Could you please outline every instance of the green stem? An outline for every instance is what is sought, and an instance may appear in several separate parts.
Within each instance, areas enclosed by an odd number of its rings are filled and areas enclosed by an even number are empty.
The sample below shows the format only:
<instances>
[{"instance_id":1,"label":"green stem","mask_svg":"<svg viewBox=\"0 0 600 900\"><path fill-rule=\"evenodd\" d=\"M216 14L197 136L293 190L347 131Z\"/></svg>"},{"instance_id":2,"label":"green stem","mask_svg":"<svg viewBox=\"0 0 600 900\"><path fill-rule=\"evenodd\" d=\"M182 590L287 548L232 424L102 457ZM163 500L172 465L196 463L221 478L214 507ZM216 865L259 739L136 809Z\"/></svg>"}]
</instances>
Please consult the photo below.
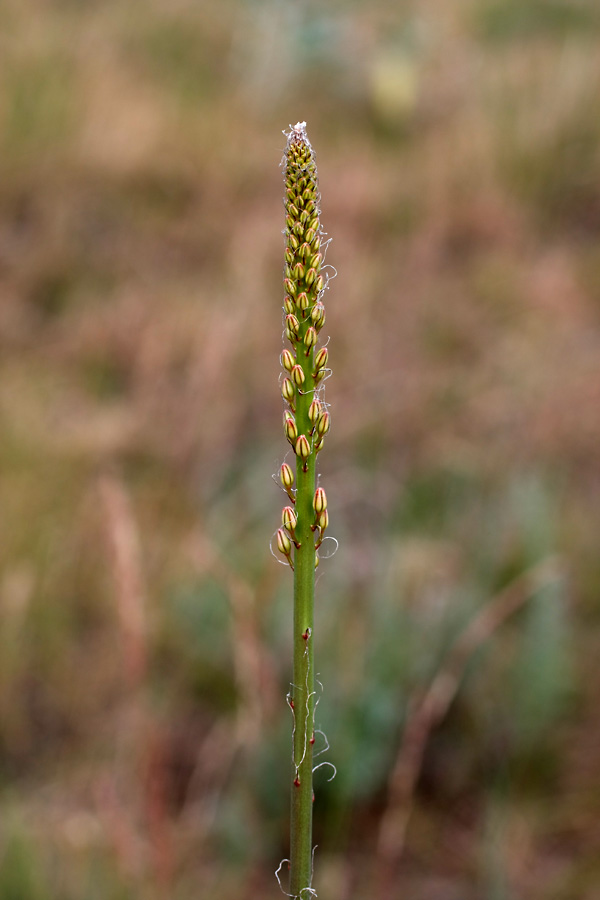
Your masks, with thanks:
<instances>
[{"instance_id":1,"label":"green stem","mask_svg":"<svg viewBox=\"0 0 600 900\"><path fill-rule=\"evenodd\" d=\"M294 897L301 896L302 889L310 887L312 878L313 733L314 727L314 657L313 646L315 567L314 536L310 524L314 517L312 503L315 487L315 456L313 452L305 463L297 457L297 479L296 509L298 516L297 541L300 545L295 551L294 585L293 678L293 701L294 727L291 799L291 862L290 891ZM310 394L298 396L297 421L301 433L309 432L308 407L312 398ZM313 361L305 357L307 377Z\"/></svg>"}]
</instances>

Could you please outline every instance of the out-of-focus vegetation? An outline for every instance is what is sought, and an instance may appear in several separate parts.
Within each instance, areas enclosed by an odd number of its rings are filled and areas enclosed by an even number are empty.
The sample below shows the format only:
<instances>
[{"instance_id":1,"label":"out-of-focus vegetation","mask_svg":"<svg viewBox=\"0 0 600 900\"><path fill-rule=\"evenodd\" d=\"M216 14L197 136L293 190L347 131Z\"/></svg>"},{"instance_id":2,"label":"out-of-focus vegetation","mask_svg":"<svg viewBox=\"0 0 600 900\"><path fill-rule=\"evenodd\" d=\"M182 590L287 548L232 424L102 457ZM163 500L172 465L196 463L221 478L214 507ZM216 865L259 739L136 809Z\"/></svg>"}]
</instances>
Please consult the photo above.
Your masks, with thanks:
<instances>
[{"instance_id":1,"label":"out-of-focus vegetation","mask_svg":"<svg viewBox=\"0 0 600 900\"><path fill-rule=\"evenodd\" d=\"M277 382L282 292L281 128L306 117L319 160L325 226L334 238L327 260L339 270L328 300L333 427L322 461L338 552L318 583L320 716L339 775L317 772L315 886L322 897L351 898L591 900L599 895L600 741L597 664L600 647L600 468L600 15L595 0L466 0L370 3L1 0L0 28L0 900L279 897L272 873L286 851L290 579L267 550L282 499L271 479L285 450ZM398 810L390 782L417 699L445 670L454 643L481 609L521 592L514 611L464 659L446 710L425 730L413 786ZM378 833L399 814L411 813L385 889ZM247 673L263 685L259 697L245 690Z\"/></svg>"}]
</instances>

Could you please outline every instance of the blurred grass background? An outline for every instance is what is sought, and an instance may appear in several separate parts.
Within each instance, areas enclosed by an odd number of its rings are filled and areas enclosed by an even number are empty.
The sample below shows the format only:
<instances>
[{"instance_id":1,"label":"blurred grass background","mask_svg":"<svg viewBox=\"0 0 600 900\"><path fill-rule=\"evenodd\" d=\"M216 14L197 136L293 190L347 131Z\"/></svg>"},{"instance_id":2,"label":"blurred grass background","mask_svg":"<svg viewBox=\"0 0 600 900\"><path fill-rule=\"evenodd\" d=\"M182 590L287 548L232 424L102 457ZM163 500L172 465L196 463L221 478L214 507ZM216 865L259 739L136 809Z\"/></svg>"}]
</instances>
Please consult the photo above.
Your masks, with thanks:
<instances>
[{"instance_id":1,"label":"blurred grass background","mask_svg":"<svg viewBox=\"0 0 600 900\"><path fill-rule=\"evenodd\" d=\"M327 297L333 378L327 385L334 423L321 463L340 553L323 567L318 592L319 719L339 775L317 772L315 887L323 898L595 900L600 891L600 722L597 669L600 640L598 513L600 502L600 13L595 0L424 0L316 3L311 0L145 0L0 0L0 900L280 897L272 874L287 848L289 721L284 699L290 675L290 578L267 550L282 500L271 478L285 452L278 389L282 252L281 128L305 118L319 159L324 227L334 238L327 258L339 272ZM408 794L393 789L416 700L445 673L454 643L481 609L522 591L512 614L462 661L449 702L424 729ZM380 834L385 825L397 850L384 887Z\"/></svg>"}]
</instances>

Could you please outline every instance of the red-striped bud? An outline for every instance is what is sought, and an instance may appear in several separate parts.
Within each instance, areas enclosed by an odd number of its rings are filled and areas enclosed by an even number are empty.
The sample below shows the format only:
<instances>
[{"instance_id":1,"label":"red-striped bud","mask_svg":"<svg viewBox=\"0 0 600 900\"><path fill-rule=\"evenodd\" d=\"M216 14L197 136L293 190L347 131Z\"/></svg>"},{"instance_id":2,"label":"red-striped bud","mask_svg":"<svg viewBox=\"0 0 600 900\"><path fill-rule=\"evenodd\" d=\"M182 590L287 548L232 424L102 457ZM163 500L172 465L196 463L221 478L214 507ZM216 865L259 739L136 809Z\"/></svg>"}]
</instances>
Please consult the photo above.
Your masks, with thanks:
<instances>
[{"instance_id":1,"label":"red-striped bud","mask_svg":"<svg viewBox=\"0 0 600 900\"><path fill-rule=\"evenodd\" d=\"M295 365L291 372L291 376L294 383L297 387L301 387L305 381L305 375L300 365Z\"/></svg>"},{"instance_id":2,"label":"red-striped bud","mask_svg":"<svg viewBox=\"0 0 600 900\"><path fill-rule=\"evenodd\" d=\"M328 351L326 347L322 347L318 352L315 357L314 362L314 374L316 375L319 370L323 370L327 364L328 360Z\"/></svg>"},{"instance_id":3,"label":"red-striped bud","mask_svg":"<svg viewBox=\"0 0 600 900\"><path fill-rule=\"evenodd\" d=\"M321 415L322 411L322 404L318 399L314 399L311 403L308 412L308 416L310 421L312 425L315 425Z\"/></svg>"},{"instance_id":4,"label":"red-striped bud","mask_svg":"<svg viewBox=\"0 0 600 900\"><path fill-rule=\"evenodd\" d=\"M298 434L298 430L294 416L287 410L284 413L284 432L287 439L293 445L296 441Z\"/></svg>"},{"instance_id":5,"label":"red-striped bud","mask_svg":"<svg viewBox=\"0 0 600 900\"><path fill-rule=\"evenodd\" d=\"M305 280L306 284L310 286L314 283L317 278L317 271L313 268L309 268L305 276Z\"/></svg>"},{"instance_id":6,"label":"red-striped bud","mask_svg":"<svg viewBox=\"0 0 600 900\"><path fill-rule=\"evenodd\" d=\"M285 506L282 511L282 523L292 537L293 538L295 529L297 525L297 516L294 510L291 506Z\"/></svg>"},{"instance_id":7,"label":"red-striped bud","mask_svg":"<svg viewBox=\"0 0 600 900\"><path fill-rule=\"evenodd\" d=\"M300 435L296 441L295 450L297 456L304 460L308 459L310 455L311 449L308 440L305 435Z\"/></svg>"},{"instance_id":8,"label":"red-striped bud","mask_svg":"<svg viewBox=\"0 0 600 900\"><path fill-rule=\"evenodd\" d=\"M325 411L320 417L317 423L316 428L317 433L322 437L329 431L330 425L330 416L329 412Z\"/></svg>"},{"instance_id":9,"label":"red-striped bud","mask_svg":"<svg viewBox=\"0 0 600 900\"><path fill-rule=\"evenodd\" d=\"M292 353L287 349L282 350L281 357L280 356L282 366L290 373L295 363L296 359Z\"/></svg>"},{"instance_id":10,"label":"red-striped bud","mask_svg":"<svg viewBox=\"0 0 600 900\"><path fill-rule=\"evenodd\" d=\"M295 390L294 386L292 382L289 378L285 378L282 383L281 388L281 392L284 400L291 404L295 398Z\"/></svg>"},{"instance_id":11,"label":"red-striped bud","mask_svg":"<svg viewBox=\"0 0 600 900\"><path fill-rule=\"evenodd\" d=\"M325 307L321 301L317 301L311 312L311 320L314 326L318 332L322 327L325 321L326 314L325 313Z\"/></svg>"},{"instance_id":12,"label":"red-striped bud","mask_svg":"<svg viewBox=\"0 0 600 900\"><path fill-rule=\"evenodd\" d=\"M310 304L310 300L306 292L301 292L296 299L296 304L299 309L303 312L309 308Z\"/></svg>"},{"instance_id":13,"label":"red-striped bud","mask_svg":"<svg viewBox=\"0 0 600 900\"><path fill-rule=\"evenodd\" d=\"M293 296L296 294L297 290L296 286L292 280L287 276L284 280L284 286L286 293Z\"/></svg>"},{"instance_id":14,"label":"red-striped bud","mask_svg":"<svg viewBox=\"0 0 600 900\"><path fill-rule=\"evenodd\" d=\"M305 334L304 340L304 344L307 349L307 356L309 351L313 348L316 343L318 338L316 329L311 325L307 330Z\"/></svg>"},{"instance_id":15,"label":"red-striped bud","mask_svg":"<svg viewBox=\"0 0 600 900\"><path fill-rule=\"evenodd\" d=\"M327 501L326 494L323 488L320 487L316 489L313 499L313 508L318 515L327 509Z\"/></svg>"},{"instance_id":16,"label":"red-striped bud","mask_svg":"<svg viewBox=\"0 0 600 900\"><path fill-rule=\"evenodd\" d=\"M289 537L283 528L277 530L276 540L277 542L277 547L280 553L287 557L289 557L291 553L291 549L292 545Z\"/></svg>"},{"instance_id":17,"label":"red-striped bud","mask_svg":"<svg viewBox=\"0 0 600 900\"><path fill-rule=\"evenodd\" d=\"M287 463L282 463L280 470L280 480L282 485L288 492L292 489L294 482L294 476L293 472L291 468Z\"/></svg>"}]
</instances>

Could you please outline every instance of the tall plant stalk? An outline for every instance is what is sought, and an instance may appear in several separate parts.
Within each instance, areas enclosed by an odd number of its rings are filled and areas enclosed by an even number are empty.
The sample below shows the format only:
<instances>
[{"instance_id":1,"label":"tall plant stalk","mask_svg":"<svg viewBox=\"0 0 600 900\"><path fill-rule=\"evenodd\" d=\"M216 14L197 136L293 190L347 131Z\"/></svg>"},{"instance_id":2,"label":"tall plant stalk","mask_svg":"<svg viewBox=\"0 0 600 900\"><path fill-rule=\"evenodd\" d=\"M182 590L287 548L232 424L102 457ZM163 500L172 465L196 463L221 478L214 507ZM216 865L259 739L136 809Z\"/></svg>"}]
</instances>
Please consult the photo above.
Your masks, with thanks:
<instances>
[{"instance_id":1,"label":"tall plant stalk","mask_svg":"<svg viewBox=\"0 0 600 900\"><path fill-rule=\"evenodd\" d=\"M328 523L327 502L324 490L316 485L316 459L329 429L330 418L323 397L323 382L327 373L328 352L326 347L318 348L319 333L325 321L325 311L322 299L325 287L321 270L324 248L321 227L315 156L305 131L305 123L298 123L289 132L284 159L286 246L285 250L284 297L285 335L289 345L281 353L282 372L281 391L285 402L284 431L296 457L295 474L286 462L281 466L280 479L290 501L282 511L282 525L277 534L277 547L294 571L293 655L293 684L288 699L294 721L291 784L290 895L305 900L312 895L312 836L313 758L315 701L314 644L314 613L315 569L319 561L319 551Z\"/></svg>"}]
</instances>

